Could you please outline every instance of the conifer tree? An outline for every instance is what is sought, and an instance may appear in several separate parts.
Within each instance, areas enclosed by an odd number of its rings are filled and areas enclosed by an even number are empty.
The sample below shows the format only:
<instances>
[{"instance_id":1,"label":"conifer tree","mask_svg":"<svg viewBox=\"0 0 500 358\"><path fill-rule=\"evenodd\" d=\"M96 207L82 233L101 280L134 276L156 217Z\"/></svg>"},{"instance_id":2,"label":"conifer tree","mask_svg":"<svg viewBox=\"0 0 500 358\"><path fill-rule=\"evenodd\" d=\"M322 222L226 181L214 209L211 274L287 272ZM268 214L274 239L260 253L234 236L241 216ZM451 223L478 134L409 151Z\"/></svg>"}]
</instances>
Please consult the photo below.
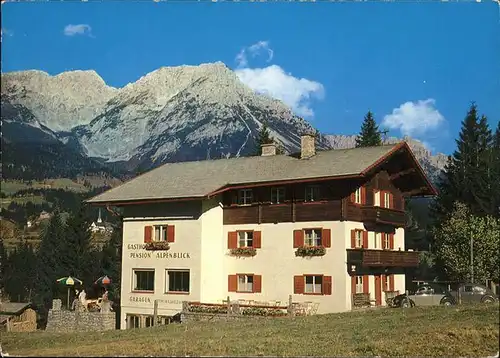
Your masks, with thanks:
<instances>
[{"instance_id":1,"label":"conifer tree","mask_svg":"<svg viewBox=\"0 0 500 358\"><path fill-rule=\"evenodd\" d=\"M493 139L491 149L491 161L490 165L491 167L491 174L493 206L493 216L500 219L500 178L500 122L499 120Z\"/></svg>"},{"instance_id":2,"label":"conifer tree","mask_svg":"<svg viewBox=\"0 0 500 358\"><path fill-rule=\"evenodd\" d=\"M7 254L4 245L3 239L4 238L0 237L0 299L4 291L6 275L7 259Z\"/></svg>"},{"instance_id":3,"label":"conifer tree","mask_svg":"<svg viewBox=\"0 0 500 358\"><path fill-rule=\"evenodd\" d=\"M89 217L88 208L80 203L76 211L71 214L67 222L65 233L65 237L63 241L64 263L64 268L67 274L78 278L82 280L86 283L90 281L94 278L92 272L93 267L90 241L91 237L90 226L91 221Z\"/></svg>"},{"instance_id":4,"label":"conifer tree","mask_svg":"<svg viewBox=\"0 0 500 358\"><path fill-rule=\"evenodd\" d=\"M110 292L110 299L119 305L120 299L121 277L122 247L122 225L120 221L119 226L115 228L109 241L104 246L102 252L100 265L102 269L103 275L106 275L112 279L112 286Z\"/></svg>"},{"instance_id":5,"label":"conifer tree","mask_svg":"<svg viewBox=\"0 0 500 358\"><path fill-rule=\"evenodd\" d=\"M255 155L258 156L262 154L262 145L266 144L273 143L273 139L271 138L269 130L267 124L267 122L263 122L263 124L258 134L255 151Z\"/></svg>"},{"instance_id":6,"label":"conifer tree","mask_svg":"<svg viewBox=\"0 0 500 358\"><path fill-rule=\"evenodd\" d=\"M40 236L40 245L38 253L37 266L37 277L35 283L36 302L42 313L51 306L53 295L53 291L56 286L56 280L61 277L67 276L64 263L66 261L64 249L65 229L59 209L56 208L46 227L42 232Z\"/></svg>"},{"instance_id":7,"label":"conifer tree","mask_svg":"<svg viewBox=\"0 0 500 358\"><path fill-rule=\"evenodd\" d=\"M277 143L271 135L267 125L267 122L264 121L262 126L258 134L257 140L256 143L256 147L254 153L255 156L259 156L262 155L262 145L267 144L275 143L276 145L276 154L284 154L284 149L281 144L282 143Z\"/></svg>"},{"instance_id":8,"label":"conifer tree","mask_svg":"<svg viewBox=\"0 0 500 358\"><path fill-rule=\"evenodd\" d=\"M32 246L25 241L24 241L17 244L16 248L12 251L8 257L5 275L5 291L12 301L24 302L31 301L34 289L37 267L36 256Z\"/></svg>"},{"instance_id":9,"label":"conifer tree","mask_svg":"<svg viewBox=\"0 0 500 358\"><path fill-rule=\"evenodd\" d=\"M472 217L480 218L487 215L494 216L494 195L498 180L494 176L492 166L492 138L486 117L478 118L477 106L473 103L470 107L466 116L462 123L462 127L459 137L456 141L457 147L453 155L449 157L445 172L438 184L438 196L431 206L431 216L433 220L431 226L433 251L436 253L443 244L443 239L442 233L446 231L446 227L452 218L456 202L460 202L465 206ZM437 266L443 269L447 264L445 255L441 254L437 256Z\"/></svg>"},{"instance_id":10,"label":"conifer tree","mask_svg":"<svg viewBox=\"0 0 500 358\"><path fill-rule=\"evenodd\" d=\"M382 145L382 141L378 126L373 117L373 115L370 110L365 116L362 125L361 130L359 134L356 138L356 147L364 147L377 146Z\"/></svg>"}]
</instances>

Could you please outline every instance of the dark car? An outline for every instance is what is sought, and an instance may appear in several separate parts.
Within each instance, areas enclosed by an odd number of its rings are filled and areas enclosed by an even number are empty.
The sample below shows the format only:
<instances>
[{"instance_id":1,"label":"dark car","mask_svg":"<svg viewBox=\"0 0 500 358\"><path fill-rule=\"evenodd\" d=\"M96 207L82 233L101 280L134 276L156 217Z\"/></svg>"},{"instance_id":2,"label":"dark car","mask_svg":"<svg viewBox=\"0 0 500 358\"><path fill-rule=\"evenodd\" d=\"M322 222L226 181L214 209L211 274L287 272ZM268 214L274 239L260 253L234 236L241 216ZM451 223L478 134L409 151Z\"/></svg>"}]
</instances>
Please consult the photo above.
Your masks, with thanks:
<instances>
[{"instance_id":1,"label":"dark car","mask_svg":"<svg viewBox=\"0 0 500 358\"><path fill-rule=\"evenodd\" d=\"M487 287L485 286L486 285L471 283L460 284L458 291L452 291L453 296L462 303L488 303L497 302L498 300L497 296Z\"/></svg>"},{"instance_id":2,"label":"dark car","mask_svg":"<svg viewBox=\"0 0 500 358\"><path fill-rule=\"evenodd\" d=\"M452 293L442 286L435 284L424 284L419 286L418 286L416 290L408 295L404 294L399 295L394 298L392 304L393 307L409 307L420 306L443 305L449 306L450 305L455 305L457 301Z\"/></svg>"}]
</instances>

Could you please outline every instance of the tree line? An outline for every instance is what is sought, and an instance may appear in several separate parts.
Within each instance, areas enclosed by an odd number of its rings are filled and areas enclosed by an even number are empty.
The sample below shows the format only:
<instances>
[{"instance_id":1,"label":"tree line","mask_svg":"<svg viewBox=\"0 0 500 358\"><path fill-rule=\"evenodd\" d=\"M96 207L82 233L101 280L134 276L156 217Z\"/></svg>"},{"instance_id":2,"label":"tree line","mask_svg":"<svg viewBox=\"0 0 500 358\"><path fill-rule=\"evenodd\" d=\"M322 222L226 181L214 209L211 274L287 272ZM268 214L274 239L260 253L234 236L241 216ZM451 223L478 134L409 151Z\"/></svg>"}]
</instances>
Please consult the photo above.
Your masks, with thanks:
<instances>
[{"instance_id":1,"label":"tree line","mask_svg":"<svg viewBox=\"0 0 500 358\"><path fill-rule=\"evenodd\" d=\"M99 290L99 286L93 284L96 279L104 275L109 276L113 281L109 288L110 294L110 299L119 304L120 294L121 258L121 223L116 227L108 241L101 247L92 246L91 239L89 208L82 203L64 222L58 207L46 226L40 233L40 243L37 250L26 241L19 242L14 250L9 253L5 250L2 239L0 239L0 290L13 301L26 302L32 302L42 318L42 325L54 298L61 298L65 303L67 288L56 283L57 278L69 276L75 277L83 281L83 287L91 294Z\"/></svg>"},{"instance_id":2,"label":"tree line","mask_svg":"<svg viewBox=\"0 0 500 358\"><path fill-rule=\"evenodd\" d=\"M493 133L485 115L479 115L476 104L472 103L461 125L459 136L456 140L457 147L449 158L443 174L436 186L438 194L429 204L429 213L430 221L425 225L424 234L428 242L429 252L422 256L424 263L429 266L426 274L442 280L479 281L492 280L499 283L499 270L498 261L500 250L500 121ZM360 132L356 139L356 147L377 146L382 144L381 132L370 111L364 119ZM407 237L418 224L413 219L413 224L407 227ZM408 212L410 222L413 214Z\"/></svg>"}]
</instances>

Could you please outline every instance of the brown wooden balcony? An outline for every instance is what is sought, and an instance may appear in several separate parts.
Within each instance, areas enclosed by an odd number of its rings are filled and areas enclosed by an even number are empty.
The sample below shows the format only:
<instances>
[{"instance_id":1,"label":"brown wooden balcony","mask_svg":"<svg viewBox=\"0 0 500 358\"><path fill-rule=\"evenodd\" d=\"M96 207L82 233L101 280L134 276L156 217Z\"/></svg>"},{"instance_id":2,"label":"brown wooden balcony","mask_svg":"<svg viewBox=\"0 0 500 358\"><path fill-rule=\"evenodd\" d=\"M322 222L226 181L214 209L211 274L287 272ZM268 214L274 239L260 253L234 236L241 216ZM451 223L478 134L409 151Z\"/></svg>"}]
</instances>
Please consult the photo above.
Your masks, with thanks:
<instances>
[{"instance_id":1,"label":"brown wooden balcony","mask_svg":"<svg viewBox=\"0 0 500 358\"><path fill-rule=\"evenodd\" d=\"M360 265L364 267L418 267L419 263L419 252L409 251L381 250L367 249L347 249L347 263L349 264Z\"/></svg>"},{"instance_id":2,"label":"brown wooden balcony","mask_svg":"<svg viewBox=\"0 0 500 358\"><path fill-rule=\"evenodd\" d=\"M392 225L396 227L404 227L406 222L405 213L404 211L397 210L379 207L377 206L362 206L362 221L367 223L374 224L385 224Z\"/></svg>"}]
</instances>

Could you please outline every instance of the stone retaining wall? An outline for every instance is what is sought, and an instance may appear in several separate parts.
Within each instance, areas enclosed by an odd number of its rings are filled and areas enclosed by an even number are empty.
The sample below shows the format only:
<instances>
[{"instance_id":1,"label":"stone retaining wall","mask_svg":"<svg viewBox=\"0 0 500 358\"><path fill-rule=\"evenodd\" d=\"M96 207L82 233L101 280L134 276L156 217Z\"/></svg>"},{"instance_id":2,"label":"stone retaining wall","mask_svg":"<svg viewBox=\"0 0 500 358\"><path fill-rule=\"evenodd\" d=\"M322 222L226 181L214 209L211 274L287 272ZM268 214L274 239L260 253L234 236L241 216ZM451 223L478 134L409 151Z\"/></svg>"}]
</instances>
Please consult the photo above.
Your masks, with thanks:
<instances>
[{"instance_id":1,"label":"stone retaining wall","mask_svg":"<svg viewBox=\"0 0 500 358\"><path fill-rule=\"evenodd\" d=\"M111 330L115 329L116 321L116 312L111 312L107 313L82 311L76 310L74 311L60 310L60 304L54 302L53 309L49 310L46 330L53 332L77 332L100 331Z\"/></svg>"}]
</instances>

